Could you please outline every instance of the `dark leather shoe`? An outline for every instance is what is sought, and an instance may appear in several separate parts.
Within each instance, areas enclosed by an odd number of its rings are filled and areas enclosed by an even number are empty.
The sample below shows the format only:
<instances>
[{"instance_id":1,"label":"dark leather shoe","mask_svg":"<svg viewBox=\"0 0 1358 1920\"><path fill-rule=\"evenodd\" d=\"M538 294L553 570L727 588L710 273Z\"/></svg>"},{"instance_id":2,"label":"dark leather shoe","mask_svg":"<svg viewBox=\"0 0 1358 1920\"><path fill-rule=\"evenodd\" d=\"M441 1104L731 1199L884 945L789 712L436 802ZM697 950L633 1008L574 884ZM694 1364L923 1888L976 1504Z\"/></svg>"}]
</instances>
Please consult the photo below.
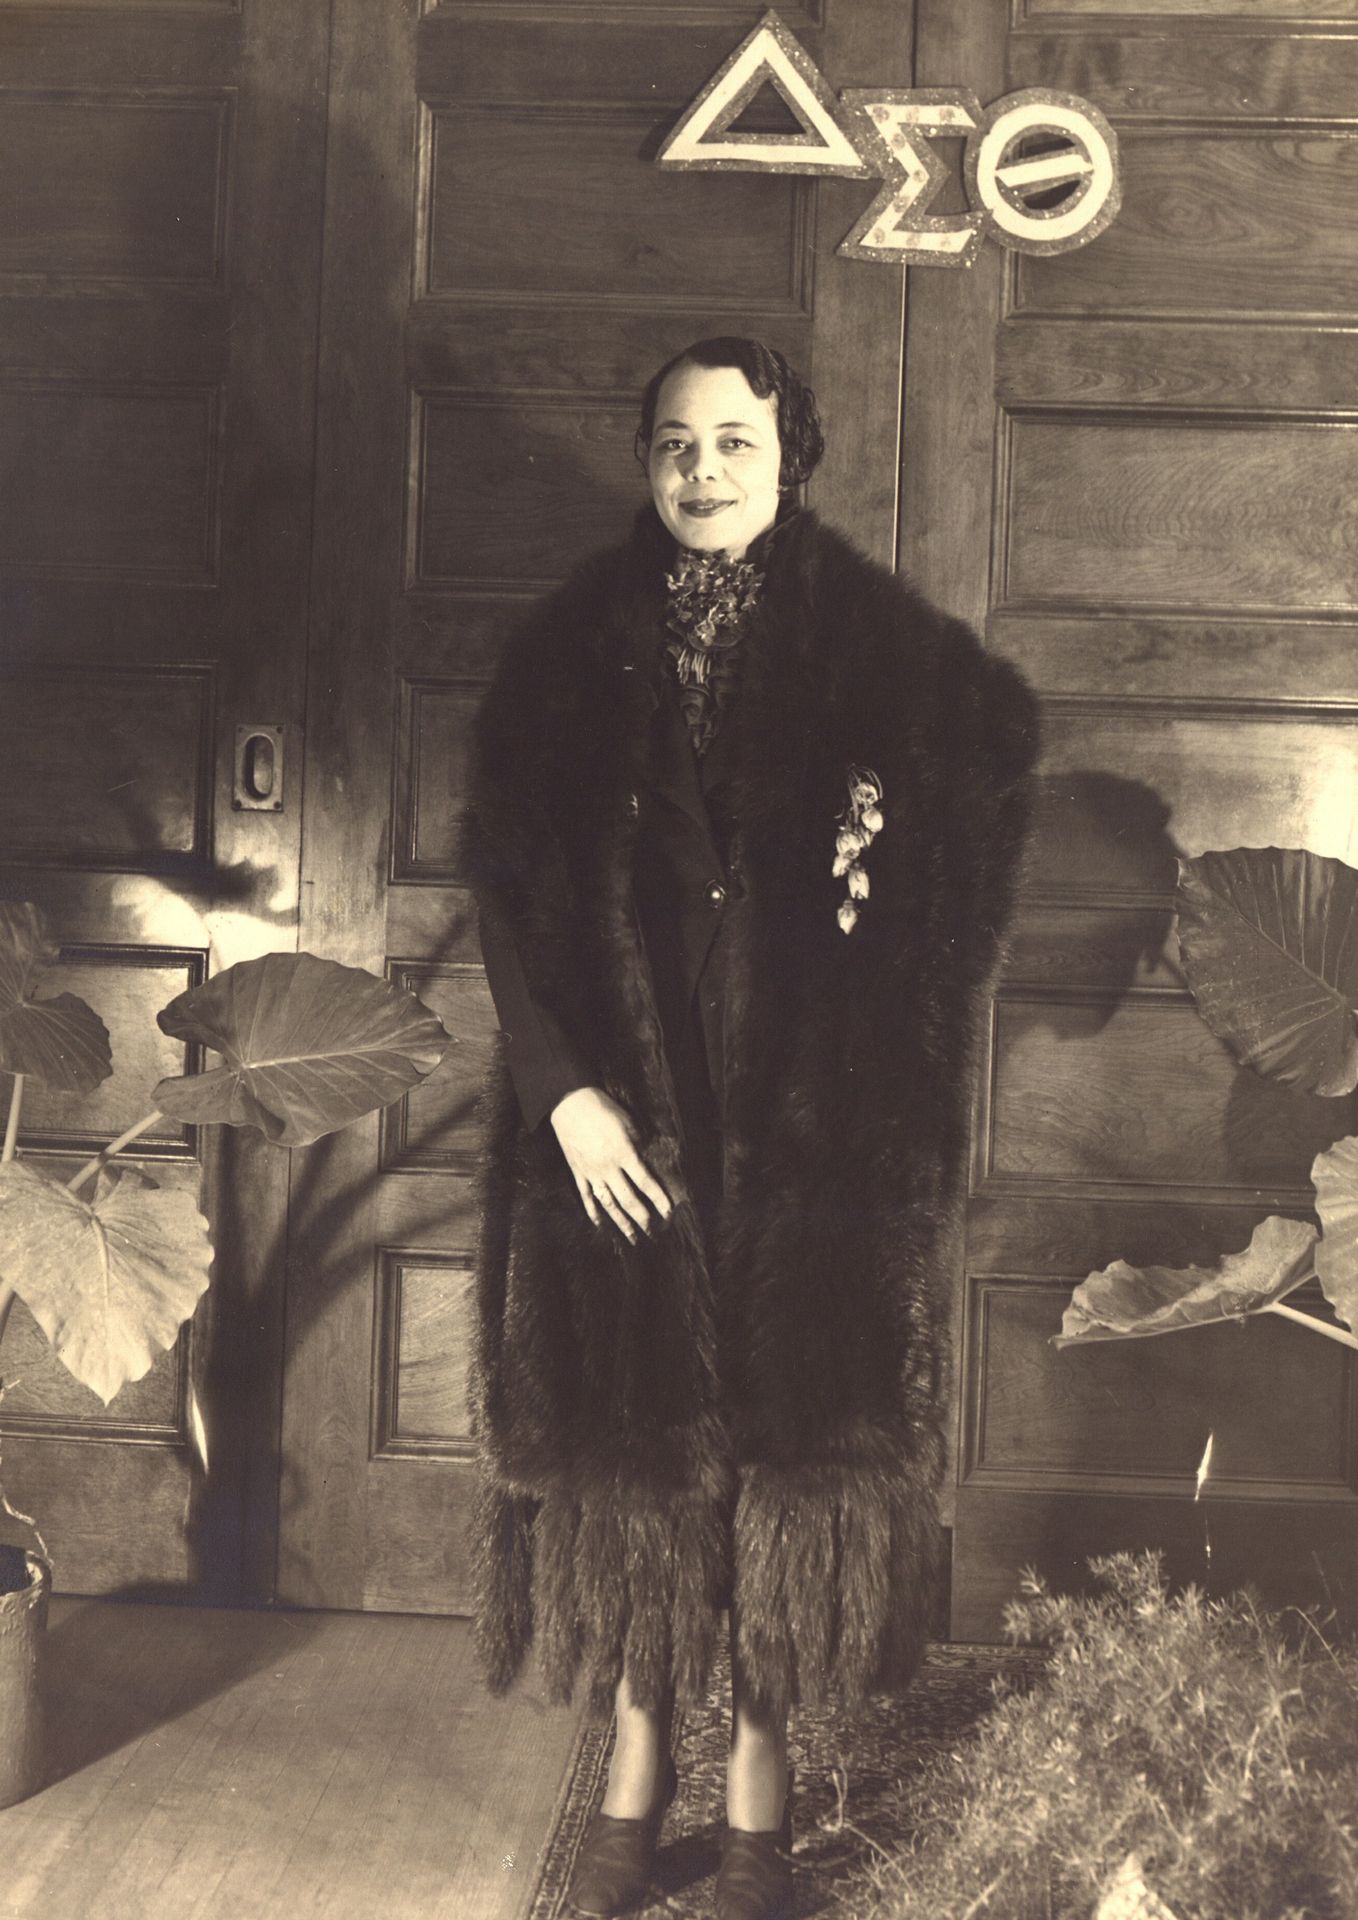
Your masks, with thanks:
<instances>
[{"instance_id":1,"label":"dark leather shoe","mask_svg":"<svg viewBox=\"0 0 1358 1920\"><path fill-rule=\"evenodd\" d=\"M625 1914L638 1905L650 1886L660 1829L677 1789L677 1772L670 1758L659 1801L651 1813L641 1818L621 1818L598 1813L593 1817L578 1854L567 1897L567 1912L592 1920L611 1920L612 1916Z\"/></svg>"},{"instance_id":2,"label":"dark leather shoe","mask_svg":"<svg viewBox=\"0 0 1358 1920\"><path fill-rule=\"evenodd\" d=\"M781 1829L765 1832L728 1828L716 1882L715 1897L716 1920L791 1920L793 1904L793 1879L791 1813L792 1781L791 1772Z\"/></svg>"}]
</instances>

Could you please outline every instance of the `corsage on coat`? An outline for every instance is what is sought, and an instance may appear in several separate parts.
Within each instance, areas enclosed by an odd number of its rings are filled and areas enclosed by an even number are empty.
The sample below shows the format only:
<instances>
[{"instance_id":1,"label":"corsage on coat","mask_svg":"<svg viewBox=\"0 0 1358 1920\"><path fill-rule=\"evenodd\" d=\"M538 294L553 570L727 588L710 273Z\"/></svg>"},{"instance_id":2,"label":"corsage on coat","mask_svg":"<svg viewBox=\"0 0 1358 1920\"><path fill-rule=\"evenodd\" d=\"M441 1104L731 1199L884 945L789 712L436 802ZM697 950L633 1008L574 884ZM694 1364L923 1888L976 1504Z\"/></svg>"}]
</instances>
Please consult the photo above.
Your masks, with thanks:
<instances>
[{"instance_id":1,"label":"corsage on coat","mask_svg":"<svg viewBox=\"0 0 1358 1920\"><path fill-rule=\"evenodd\" d=\"M663 661L661 601L673 547L648 509L627 545L594 558L538 608L509 647L480 717L465 854L477 895L511 928L529 985L638 1124L642 1155L679 1204L673 1223L637 1246L590 1226L549 1126L527 1133L502 1062L489 1087L473 1406L485 1469L476 1524L481 1643L493 1687L507 1686L535 1637L551 1692L560 1698L583 1676L596 1703L609 1700L625 1660L637 1700L702 1692L721 1610L731 1602L750 1686L776 1710L793 1698L852 1697L907 1684L922 1650L933 1597L953 1228L969 1106L971 1048L1013 893L1036 743L1035 702L1019 673L807 512L778 530L741 656L739 690L729 709L732 930L726 971L724 1197L709 1249L686 1194L675 1102L631 897L635 818Z\"/></svg>"}]
</instances>

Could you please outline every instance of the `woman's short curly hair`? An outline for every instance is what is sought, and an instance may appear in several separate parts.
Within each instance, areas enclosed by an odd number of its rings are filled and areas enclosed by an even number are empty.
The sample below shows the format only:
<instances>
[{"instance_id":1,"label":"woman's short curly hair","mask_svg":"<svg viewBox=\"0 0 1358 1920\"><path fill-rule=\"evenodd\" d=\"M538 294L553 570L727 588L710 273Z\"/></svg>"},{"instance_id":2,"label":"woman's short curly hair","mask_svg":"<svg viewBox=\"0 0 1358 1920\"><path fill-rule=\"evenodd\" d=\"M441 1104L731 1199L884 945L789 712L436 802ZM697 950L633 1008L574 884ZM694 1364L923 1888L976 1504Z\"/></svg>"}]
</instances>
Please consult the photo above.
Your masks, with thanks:
<instances>
[{"instance_id":1,"label":"woman's short curly hair","mask_svg":"<svg viewBox=\"0 0 1358 1920\"><path fill-rule=\"evenodd\" d=\"M666 379L681 366L739 369L758 398L774 397L781 458L779 480L784 488L796 487L809 479L825 449L815 394L780 352L758 340L742 336L715 336L692 344L665 363L650 379L643 393L635 446L638 461L646 467L660 391Z\"/></svg>"}]
</instances>

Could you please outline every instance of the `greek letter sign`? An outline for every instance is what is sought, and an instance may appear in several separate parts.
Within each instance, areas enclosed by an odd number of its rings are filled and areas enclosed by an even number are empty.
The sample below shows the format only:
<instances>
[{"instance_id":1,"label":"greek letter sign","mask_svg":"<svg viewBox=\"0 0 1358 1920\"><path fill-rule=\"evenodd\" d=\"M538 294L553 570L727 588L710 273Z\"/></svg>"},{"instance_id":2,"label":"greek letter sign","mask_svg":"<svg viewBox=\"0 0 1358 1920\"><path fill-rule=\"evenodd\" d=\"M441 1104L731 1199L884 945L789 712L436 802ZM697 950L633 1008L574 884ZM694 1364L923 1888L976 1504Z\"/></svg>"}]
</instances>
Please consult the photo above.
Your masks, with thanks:
<instances>
[{"instance_id":1,"label":"greek letter sign","mask_svg":"<svg viewBox=\"0 0 1358 1920\"><path fill-rule=\"evenodd\" d=\"M907 265L970 266L986 236L1023 254L1058 254L1085 245L1108 227L1121 205L1117 136L1100 110L1079 96L1044 88L1019 89L984 108L975 94L960 88L846 88L836 97L810 57L774 11L768 11L687 108L657 156L661 168L692 171L760 171L879 180L881 189L836 250L843 256ZM764 87L771 86L799 122L801 133L734 132L733 125ZM962 139L967 211L944 214L929 211L948 175L937 144Z\"/></svg>"}]
</instances>

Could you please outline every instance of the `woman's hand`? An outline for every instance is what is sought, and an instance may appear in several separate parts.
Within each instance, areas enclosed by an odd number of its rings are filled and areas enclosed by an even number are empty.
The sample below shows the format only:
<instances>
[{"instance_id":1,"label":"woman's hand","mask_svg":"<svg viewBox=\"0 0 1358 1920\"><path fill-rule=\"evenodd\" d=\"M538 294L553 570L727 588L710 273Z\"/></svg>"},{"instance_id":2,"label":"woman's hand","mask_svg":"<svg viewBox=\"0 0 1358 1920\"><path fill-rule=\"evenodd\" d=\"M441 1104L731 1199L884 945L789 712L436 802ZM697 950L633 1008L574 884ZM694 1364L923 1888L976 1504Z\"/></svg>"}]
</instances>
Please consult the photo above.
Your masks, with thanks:
<instances>
[{"instance_id":1,"label":"woman's hand","mask_svg":"<svg viewBox=\"0 0 1358 1920\"><path fill-rule=\"evenodd\" d=\"M591 1223L600 1227L605 1214L629 1241L636 1245L639 1232L650 1234L653 1208L663 1221L673 1213L672 1201L637 1152L635 1127L626 1111L599 1087L581 1087L566 1095L551 1112L550 1119Z\"/></svg>"}]
</instances>

